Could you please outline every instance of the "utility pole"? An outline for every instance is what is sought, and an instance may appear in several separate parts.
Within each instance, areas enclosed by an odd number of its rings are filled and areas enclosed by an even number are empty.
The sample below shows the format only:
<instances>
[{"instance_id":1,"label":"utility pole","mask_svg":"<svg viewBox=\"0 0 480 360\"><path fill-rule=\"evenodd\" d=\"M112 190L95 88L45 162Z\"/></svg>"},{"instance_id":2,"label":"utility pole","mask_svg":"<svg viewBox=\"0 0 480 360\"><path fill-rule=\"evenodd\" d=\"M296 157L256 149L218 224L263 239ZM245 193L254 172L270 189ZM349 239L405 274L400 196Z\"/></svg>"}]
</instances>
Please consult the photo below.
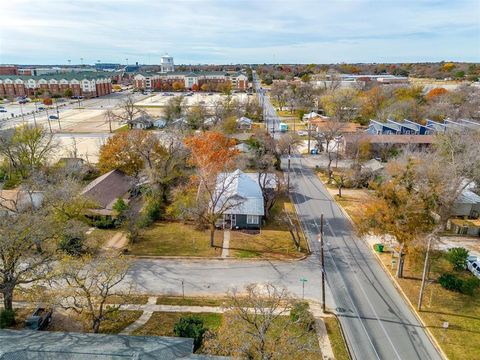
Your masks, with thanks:
<instances>
[{"instance_id":1,"label":"utility pole","mask_svg":"<svg viewBox=\"0 0 480 360\"><path fill-rule=\"evenodd\" d=\"M308 119L307 127L308 139L308 154L310 154L311 139L310 124L310 119Z\"/></svg>"},{"instance_id":2,"label":"utility pole","mask_svg":"<svg viewBox=\"0 0 480 360\"><path fill-rule=\"evenodd\" d=\"M322 270L321 268L322 276L322 308L324 313L326 313L325 289L325 267L324 252L324 248L323 227L323 213L321 214L320 229L320 234L321 260L321 264Z\"/></svg>"},{"instance_id":3,"label":"utility pole","mask_svg":"<svg viewBox=\"0 0 480 360\"><path fill-rule=\"evenodd\" d=\"M61 128L59 114L58 105L58 101L56 98L55 101L56 107L57 119L59 127L60 130Z\"/></svg>"},{"instance_id":4,"label":"utility pole","mask_svg":"<svg viewBox=\"0 0 480 360\"><path fill-rule=\"evenodd\" d=\"M46 107L47 120L49 127L50 132L52 135L52 129L50 120L48 111L48 107Z\"/></svg>"},{"instance_id":5,"label":"utility pole","mask_svg":"<svg viewBox=\"0 0 480 360\"><path fill-rule=\"evenodd\" d=\"M432 236L429 236L426 252L424 266L422 277L422 281L420 289L419 297L417 307L419 312L420 311L421 311L422 304L425 286L426 286L426 280L429 264L429 253L431 245Z\"/></svg>"},{"instance_id":6,"label":"utility pole","mask_svg":"<svg viewBox=\"0 0 480 360\"><path fill-rule=\"evenodd\" d=\"M288 164L287 181L287 191L290 192L290 174L291 156L291 145L289 145L288 148Z\"/></svg>"}]
</instances>

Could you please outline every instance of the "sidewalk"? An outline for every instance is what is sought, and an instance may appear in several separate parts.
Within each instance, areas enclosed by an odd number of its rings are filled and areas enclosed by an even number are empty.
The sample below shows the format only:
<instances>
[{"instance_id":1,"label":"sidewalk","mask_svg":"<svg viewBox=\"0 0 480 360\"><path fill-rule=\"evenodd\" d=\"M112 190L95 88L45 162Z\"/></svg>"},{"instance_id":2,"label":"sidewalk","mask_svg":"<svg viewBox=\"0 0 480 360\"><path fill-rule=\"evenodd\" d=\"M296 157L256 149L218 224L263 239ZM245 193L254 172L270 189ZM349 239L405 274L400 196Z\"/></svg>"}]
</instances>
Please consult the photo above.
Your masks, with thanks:
<instances>
[{"instance_id":1,"label":"sidewalk","mask_svg":"<svg viewBox=\"0 0 480 360\"><path fill-rule=\"evenodd\" d=\"M222 252L221 257L223 258L227 258L229 255L230 234L230 230L224 230L224 238L222 248Z\"/></svg>"}]
</instances>

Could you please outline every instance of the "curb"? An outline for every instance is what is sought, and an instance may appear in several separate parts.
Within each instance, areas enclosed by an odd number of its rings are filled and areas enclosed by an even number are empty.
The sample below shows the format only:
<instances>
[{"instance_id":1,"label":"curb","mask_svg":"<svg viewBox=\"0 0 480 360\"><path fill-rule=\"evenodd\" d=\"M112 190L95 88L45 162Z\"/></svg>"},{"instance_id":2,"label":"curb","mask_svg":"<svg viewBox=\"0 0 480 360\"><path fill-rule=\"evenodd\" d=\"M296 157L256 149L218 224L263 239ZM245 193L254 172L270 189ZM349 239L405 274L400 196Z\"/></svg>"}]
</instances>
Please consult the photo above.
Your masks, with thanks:
<instances>
[{"instance_id":1,"label":"curb","mask_svg":"<svg viewBox=\"0 0 480 360\"><path fill-rule=\"evenodd\" d=\"M445 354L437 340L433 335L428 327L406 294L398 283L396 279L381 260L378 254L371 248L369 243L365 241L365 240L362 236L360 241L363 241L374 255L377 261L390 278L394 286L399 292L410 307L414 314L417 319L425 330L427 335L430 339L436 349L439 353L444 359L448 359L447 355ZM354 228L356 228L356 226L352 219L342 206L337 202L333 196L329 193L330 196L335 202L342 212L346 217Z\"/></svg>"},{"instance_id":2,"label":"curb","mask_svg":"<svg viewBox=\"0 0 480 360\"><path fill-rule=\"evenodd\" d=\"M232 261L230 260L241 262L252 261L256 261L260 262L262 261L269 262L273 261L286 262L293 262L302 261L309 257L312 254L304 254L302 257L294 259L287 259L265 258L241 258L229 257L225 258L219 257L209 257L187 256L165 256L143 255L132 255L128 254L124 254L130 258L136 259L159 260L191 260L214 261Z\"/></svg>"}]
</instances>

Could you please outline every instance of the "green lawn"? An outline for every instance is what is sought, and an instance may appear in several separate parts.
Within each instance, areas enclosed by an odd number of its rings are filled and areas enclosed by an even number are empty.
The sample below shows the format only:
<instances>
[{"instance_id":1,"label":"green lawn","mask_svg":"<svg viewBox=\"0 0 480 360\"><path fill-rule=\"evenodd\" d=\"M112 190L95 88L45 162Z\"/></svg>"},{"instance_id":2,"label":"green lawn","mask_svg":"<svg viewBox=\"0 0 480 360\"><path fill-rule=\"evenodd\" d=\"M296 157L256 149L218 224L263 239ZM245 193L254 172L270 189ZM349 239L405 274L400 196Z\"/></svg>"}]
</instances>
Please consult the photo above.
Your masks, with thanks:
<instances>
[{"instance_id":1,"label":"green lawn","mask_svg":"<svg viewBox=\"0 0 480 360\"><path fill-rule=\"evenodd\" d=\"M142 315L143 311L132 311L122 310L115 313L110 319L102 321L100 328L100 333L113 334L117 334L124 330L128 326L134 322Z\"/></svg>"},{"instance_id":2,"label":"green lawn","mask_svg":"<svg viewBox=\"0 0 480 360\"><path fill-rule=\"evenodd\" d=\"M185 297L185 298L177 296L159 296L156 303L159 305L169 305L192 306L221 306L229 300L225 298L198 297Z\"/></svg>"},{"instance_id":3,"label":"green lawn","mask_svg":"<svg viewBox=\"0 0 480 360\"><path fill-rule=\"evenodd\" d=\"M131 294L129 295L112 295L107 298L107 303L110 304L146 304L148 300L149 295L137 295Z\"/></svg>"},{"instance_id":4,"label":"green lawn","mask_svg":"<svg viewBox=\"0 0 480 360\"><path fill-rule=\"evenodd\" d=\"M466 359L478 359L480 342L480 292L478 288L473 297L444 289L440 284L434 282L426 287L421 316L449 359L455 360ZM406 262L403 279L398 279L399 284L411 302L415 305L417 304L422 272L422 258L413 254L406 257ZM437 279L442 272L452 272L451 265L443 258L437 258L432 261L429 279ZM385 253L380 255L382 261L393 275L395 270L390 270L391 254ZM469 277L474 276L466 271L455 274L460 277ZM449 322L449 328L445 331L442 327L443 322Z\"/></svg>"},{"instance_id":5,"label":"green lawn","mask_svg":"<svg viewBox=\"0 0 480 360\"><path fill-rule=\"evenodd\" d=\"M307 248L306 241L300 228L301 246L300 252L298 252L286 225L285 222L277 217L283 210L287 211L291 216L293 221L299 223L293 206L288 197L284 196L278 199L271 211L270 219L262 228L259 234L249 234L239 231L232 231L230 243L230 256L241 258L278 258L283 259L303 257L307 252Z\"/></svg>"},{"instance_id":6,"label":"green lawn","mask_svg":"<svg viewBox=\"0 0 480 360\"><path fill-rule=\"evenodd\" d=\"M350 359L343 336L341 332L340 325L336 317L327 317L323 318L327 331L328 335L336 360L348 360Z\"/></svg>"},{"instance_id":7,"label":"green lawn","mask_svg":"<svg viewBox=\"0 0 480 360\"><path fill-rule=\"evenodd\" d=\"M173 329L176 322L183 316L193 315L201 318L204 322L205 327L214 330L219 328L221 324L223 316L222 314L210 313L192 313L170 312L154 312L146 324L133 332L132 335L145 335L168 336L175 336Z\"/></svg>"},{"instance_id":8,"label":"green lawn","mask_svg":"<svg viewBox=\"0 0 480 360\"><path fill-rule=\"evenodd\" d=\"M135 243L129 245L130 254L137 255L166 256L191 256L214 257L221 255L221 249L210 247L210 241L209 232L195 229L193 225L176 222L156 222L151 226L141 231L139 238ZM223 232L216 230L215 243L217 246L221 246L223 241Z\"/></svg>"}]
</instances>

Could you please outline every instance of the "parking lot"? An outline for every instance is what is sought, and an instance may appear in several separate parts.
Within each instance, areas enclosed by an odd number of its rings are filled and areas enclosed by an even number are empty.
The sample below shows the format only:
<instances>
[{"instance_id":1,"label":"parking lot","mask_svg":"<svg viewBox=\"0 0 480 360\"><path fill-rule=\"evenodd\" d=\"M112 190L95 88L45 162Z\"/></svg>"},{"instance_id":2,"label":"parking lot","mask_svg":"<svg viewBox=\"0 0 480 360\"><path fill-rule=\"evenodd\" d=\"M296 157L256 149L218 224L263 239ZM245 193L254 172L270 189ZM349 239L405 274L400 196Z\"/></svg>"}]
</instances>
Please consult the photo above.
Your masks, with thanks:
<instances>
[{"instance_id":1,"label":"parking lot","mask_svg":"<svg viewBox=\"0 0 480 360\"><path fill-rule=\"evenodd\" d=\"M165 106L170 99L175 96L179 96L184 95L185 99L185 105L190 106L203 102L204 105L208 107L212 106L217 101L225 99L226 95L217 93L209 93L212 95L208 95L208 93L194 93L190 96L185 96L185 93L154 93L147 98L142 100L135 103L136 106L152 107L156 106L160 107ZM243 101L249 96L245 93L232 93L232 98L239 101ZM168 96L163 94L171 94Z\"/></svg>"}]
</instances>

